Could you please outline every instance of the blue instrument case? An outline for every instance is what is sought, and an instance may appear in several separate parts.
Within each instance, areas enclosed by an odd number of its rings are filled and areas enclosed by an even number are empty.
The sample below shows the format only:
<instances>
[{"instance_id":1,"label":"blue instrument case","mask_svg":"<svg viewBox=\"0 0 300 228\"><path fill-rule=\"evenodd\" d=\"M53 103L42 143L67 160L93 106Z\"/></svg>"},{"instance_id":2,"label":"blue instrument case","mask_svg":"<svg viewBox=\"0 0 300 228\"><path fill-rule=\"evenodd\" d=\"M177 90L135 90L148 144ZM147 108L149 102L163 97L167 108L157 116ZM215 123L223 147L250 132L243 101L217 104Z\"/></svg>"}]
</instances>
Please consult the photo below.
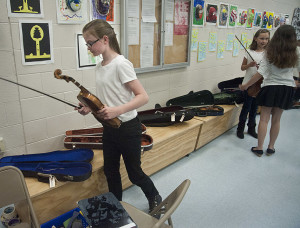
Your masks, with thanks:
<instances>
[{"instance_id":1,"label":"blue instrument case","mask_svg":"<svg viewBox=\"0 0 300 228\"><path fill-rule=\"evenodd\" d=\"M21 155L11 156L7 156L0 159L0 167L7 166L15 166L21 170L25 177L36 177L38 181L45 182L49 182L49 175L55 176L58 181L71 181L75 182L87 180L91 176L92 172L92 166L89 162L93 159L94 154L92 150L88 149L75 149L71 150L55 151L46 153L34 154Z\"/></svg>"}]
</instances>

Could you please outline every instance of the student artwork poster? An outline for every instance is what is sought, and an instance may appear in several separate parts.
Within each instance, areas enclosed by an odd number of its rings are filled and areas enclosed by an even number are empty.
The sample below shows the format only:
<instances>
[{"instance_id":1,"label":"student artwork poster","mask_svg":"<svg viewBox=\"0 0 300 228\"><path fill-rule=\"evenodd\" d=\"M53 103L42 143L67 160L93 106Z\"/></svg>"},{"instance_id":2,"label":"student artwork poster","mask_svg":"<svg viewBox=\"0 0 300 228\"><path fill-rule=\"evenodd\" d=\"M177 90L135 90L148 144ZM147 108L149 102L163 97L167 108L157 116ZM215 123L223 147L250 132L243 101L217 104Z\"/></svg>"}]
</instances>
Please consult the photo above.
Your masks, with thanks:
<instances>
[{"instance_id":1,"label":"student artwork poster","mask_svg":"<svg viewBox=\"0 0 300 228\"><path fill-rule=\"evenodd\" d=\"M205 60L206 58L207 42L203 41L199 41L198 48L197 61L200 62Z\"/></svg>"},{"instance_id":2,"label":"student artwork poster","mask_svg":"<svg viewBox=\"0 0 300 228\"><path fill-rule=\"evenodd\" d=\"M90 19L92 20L97 19L101 19L105 20L111 24L114 24L115 22L115 0L105 0L107 1L99 0L90 0L90 13Z\"/></svg>"},{"instance_id":3,"label":"student artwork poster","mask_svg":"<svg viewBox=\"0 0 300 228\"><path fill-rule=\"evenodd\" d=\"M234 36L234 34L232 33L228 33L227 36L226 46L226 50L231 51L233 50Z\"/></svg>"},{"instance_id":4,"label":"student artwork poster","mask_svg":"<svg viewBox=\"0 0 300 228\"><path fill-rule=\"evenodd\" d=\"M278 14L274 14L274 20L273 29L277 29L280 25L280 15Z\"/></svg>"},{"instance_id":5,"label":"student artwork poster","mask_svg":"<svg viewBox=\"0 0 300 228\"><path fill-rule=\"evenodd\" d=\"M251 8L249 8L247 12L246 28L247 29L252 29L255 15L255 10Z\"/></svg>"},{"instance_id":6,"label":"student artwork poster","mask_svg":"<svg viewBox=\"0 0 300 228\"><path fill-rule=\"evenodd\" d=\"M194 0L193 15L193 26L197 26L202 27L204 26L205 10L205 1L203 0Z\"/></svg>"},{"instance_id":7,"label":"student artwork poster","mask_svg":"<svg viewBox=\"0 0 300 228\"><path fill-rule=\"evenodd\" d=\"M217 33L215 32L210 32L209 35L209 42L208 51L216 51L217 49Z\"/></svg>"},{"instance_id":8,"label":"student artwork poster","mask_svg":"<svg viewBox=\"0 0 300 228\"><path fill-rule=\"evenodd\" d=\"M229 27L235 27L237 22L238 14L238 7L234 5L230 5L229 18Z\"/></svg>"},{"instance_id":9,"label":"student artwork poster","mask_svg":"<svg viewBox=\"0 0 300 228\"><path fill-rule=\"evenodd\" d=\"M273 28L274 16L274 12L266 12L266 14L268 18L267 29L272 29Z\"/></svg>"},{"instance_id":10,"label":"student artwork poster","mask_svg":"<svg viewBox=\"0 0 300 228\"><path fill-rule=\"evenodd\" d=\"M255 16L253 24L254 27L260 27L261 26L262 18L262 12L255 12Z\"/></svg>"},{"instance_id":11,"label":"student artwork poster","mask_svg":"<svg viewBox=\"0 0 300 228\"><path fill-rule=\"evenodd\" d=\"M224 40L220 40L218 41L217 54L217 58L219 59L223 59L224 57L225 46L225 42Z\"/></svg>"},{"instance_id":12,"label":"student artwork poster","mask_svg":"<svg viewBox=\"0 0 300 228\"><path fill-rule=\"evenodd\" d=\"M77 24L86 22L87 18L87 1L64 0L63 0L55 0L57 1L56 6L57 4L57 22L60 23Z\"/></svg>"},{"instance_id":13,"label":"student artwork poster","mask_svg":"<svg viewBox=\"0 0 300 228\"><path fill-rule=\"evenodd\" d=\"M229 5L225 3L220 3L218 21L218 27L221 28L227 28L228 20Z\"/></svg>"},{"instance_id":14,"label":"student artwork poster","mask_svg":"<svg viewBox=\"0 0 300 228\"><path fill-rule=\"evenodd\" d=\"M247 10L243 9L238 9L238 16L237 27L244 27L246 23L247 17Z\"/></svg>"},{"instance_id":15,"label":"student artwork poster","mask_svg":"<svg viewBox=\"0 0 300 228\"><path fill-rule=\"evenodd\" d=\"M198 39L199 30L198 29L194 29L193 27L192 31L191 44L191 51L197 51Z\"/></svg>"},{"instance_id":16,"label":"student artwork poster","mask_svg":"<svg viewBox=\"0 0 300 228\"><path fill-rule=\"evenodd\" d=\"M7 0L7 4L8 16L11 17L35 17L42 18L44 17L43 6L43 1L41 0L33 0L29 1L29 2L24 0L22 1L11 0ZM4 4L4 1L1 1L2 4Z\"/></svg>"},{"instance_id":17,"label":"student artwork poster","mask_svg":"<svg viewBox=\"0 0 300 228\"><path fill-rule=\"evenodd\" d=\"M239 49L240 45L239 41L236 39L234 39L233 52L233 57L237 57L239 53Z\"/></svg>"},{"instance_id":18,"label":"student artwork poster","mask_svg":"<svg viewBox=\"0 0 300 228\"><path fill-rule=\"evenodd\" d=\"M262 16L262 21L261 28L267 28L268 20L267 12L265 11L263 11Z\"/></svg>"},{"instance_id":19,"label":"student artwork poster","mask_svg":"<svg viewBox=\"0 0 300 228\"><path fill-rule=\"evenodd\" d=\"M208 3L206 5L206 21L207 25L216 25L217 21L218 13L218 6L216 4L212 4Z\"/></svg>"}]
</instances>

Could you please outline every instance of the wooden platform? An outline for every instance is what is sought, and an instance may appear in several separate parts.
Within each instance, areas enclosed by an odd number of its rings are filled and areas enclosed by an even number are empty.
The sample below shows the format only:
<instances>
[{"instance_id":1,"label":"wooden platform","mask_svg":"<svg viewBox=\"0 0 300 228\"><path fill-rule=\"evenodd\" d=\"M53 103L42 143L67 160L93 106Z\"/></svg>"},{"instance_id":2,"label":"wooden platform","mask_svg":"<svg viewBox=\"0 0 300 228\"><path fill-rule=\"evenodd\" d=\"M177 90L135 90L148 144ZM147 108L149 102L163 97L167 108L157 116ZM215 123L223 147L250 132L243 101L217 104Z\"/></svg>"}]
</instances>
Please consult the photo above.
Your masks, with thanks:
<instances>
[{"instance_id":1,"label":"wooden platform","mask_svg":"<svg viewBox=\"0 0 300 228\"><path fill-rule=\"evenodd\" d=\"M197 117L193 117L195 118L202 121L203 123L200 134L199 138L196 145L195 150L198 149L214 139L233 127L234 126L238 124L240 111L242 106L226 105L221 105L224 109L224 115L220 116Z\"/></svg>"},{"instance_id":2,"label":"wooden platform","mask_svg":"<svg viewBox=\"0 0 300 228\"><path fill-rule=\"evenodd\" d=\"M173 163L178 160L209 142L231 128L236 125L240 111L240 107L232 106L222 106L225 112L223 116L195 117L189 121L165 127L147 127L147 134L151 135L153 139L153 148L143 154L141 160L143 169L146 174L150 175ZM76 202L81 199L90 197L104 193L108 191L106 180L103 169L103 159L102 150L94 150L95 155L92 162L93 168L92 176L88 180L81 182L59 182L55 188L49 189L49 184L39 182L33 178L26 178L26 181L36 214L40 223L41 224L58 216L76 207ZM128 188L131 184L128 178L124 164L121 162L120 172L122 177L123 189Z\"/></svg>"}]
</instances>

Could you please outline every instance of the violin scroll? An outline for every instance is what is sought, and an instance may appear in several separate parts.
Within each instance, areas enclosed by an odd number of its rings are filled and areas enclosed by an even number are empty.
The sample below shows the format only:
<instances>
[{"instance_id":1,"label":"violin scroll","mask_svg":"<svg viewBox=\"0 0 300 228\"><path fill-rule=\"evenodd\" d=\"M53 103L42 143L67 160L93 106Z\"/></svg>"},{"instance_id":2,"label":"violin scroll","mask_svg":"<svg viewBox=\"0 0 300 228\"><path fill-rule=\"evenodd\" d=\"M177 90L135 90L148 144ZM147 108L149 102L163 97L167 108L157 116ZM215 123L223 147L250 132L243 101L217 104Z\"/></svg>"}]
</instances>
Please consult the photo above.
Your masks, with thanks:
<instances>
[{"instance_id":1,"label":"violin scroll","mask_svg":"<svg viewBox=\"0 0 300 228\"><path fill-rule=\"evenodd\" d=\"M64 75L62 75L62 73L61 69L56 69L54 72L54 74L55 78L59 79L63 79L68 82L71 81L75 80L74 79L68 76Z\"/></svg>"}]
</instances>

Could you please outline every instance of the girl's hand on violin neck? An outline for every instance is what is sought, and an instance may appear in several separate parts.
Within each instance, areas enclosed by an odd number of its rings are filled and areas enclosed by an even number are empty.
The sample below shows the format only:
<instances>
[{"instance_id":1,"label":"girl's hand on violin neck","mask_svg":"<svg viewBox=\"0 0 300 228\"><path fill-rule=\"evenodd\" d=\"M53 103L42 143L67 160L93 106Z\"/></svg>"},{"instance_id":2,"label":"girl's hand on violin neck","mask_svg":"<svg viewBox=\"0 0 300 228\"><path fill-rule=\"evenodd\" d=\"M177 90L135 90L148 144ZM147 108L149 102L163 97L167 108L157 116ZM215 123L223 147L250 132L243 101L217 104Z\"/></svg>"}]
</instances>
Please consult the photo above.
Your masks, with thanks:
<instances>
[{"instance_id":1,"label":"girl's hand on violin neck","mask_svg":"<svg viewBox=\"0 0 300 228\"><path fill-rule=\"evenodd\" d=\"M101 117L100 118L105 120L112 119L119 116L121 113L118 107L109 107L105 105L104 104L104 108L100 109L102 110L97 111L97 116Z\"/></svg>"},{"instance_id":2,"label":"girl's hand on violin neck","mask_svg":"<svg viewBox=\"0 0 300 228\"><path fill-rule=\"evenodd\" d=\"M82 108L78 109L80 108L75 108L76 111L77 109L79 113L83 115L86 115L91 112L91 109L89 107L85 106L81 103L79 103L79 106Z\"/></svg>"}]
</instances>

